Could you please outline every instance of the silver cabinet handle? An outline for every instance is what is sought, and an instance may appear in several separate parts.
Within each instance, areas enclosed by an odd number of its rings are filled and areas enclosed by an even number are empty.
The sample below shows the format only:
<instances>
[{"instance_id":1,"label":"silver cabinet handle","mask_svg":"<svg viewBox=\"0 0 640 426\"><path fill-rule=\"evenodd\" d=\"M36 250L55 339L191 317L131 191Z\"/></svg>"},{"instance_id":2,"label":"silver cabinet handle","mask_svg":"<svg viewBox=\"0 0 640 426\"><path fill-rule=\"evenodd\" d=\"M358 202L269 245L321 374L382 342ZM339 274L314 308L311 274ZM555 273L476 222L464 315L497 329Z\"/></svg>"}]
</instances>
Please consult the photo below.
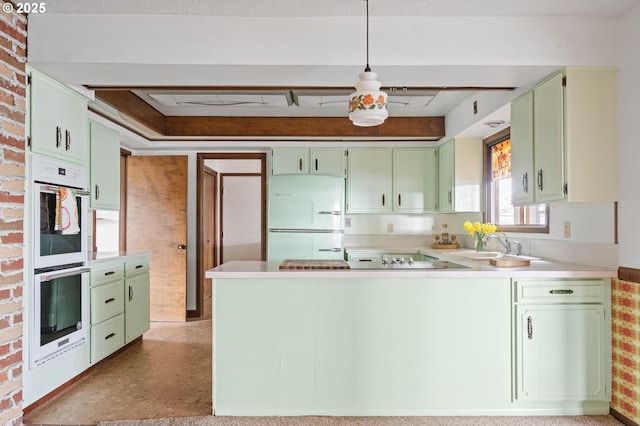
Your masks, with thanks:
<instances>
[{"instance_id":1,"label":"silver cabinet handle","mask_svg":"<svg viewBox=\"0 0 640 426\"><path fill-rule=\"evenodd\" d=\"M65 150L68 151L70 150L71 140L71 134L69 130L66 130L65 133Z\"/></svg>"},{"instance_id":2,"label":"silver cabinet handle","mask_svg":"<svg viewBox=\"0 0 640 426\"><path fill-rule=\"evenodd\" d=\"M449 191L448 194L448 202L451 203L452 199L452 191Z\"/></svg>"},{"instance_id":3,"label":"silver cabinet handle","mask_svg":"<svg viewBox=\"0 0 640 426\"><path fill-rule=\"evenodd\" d=\"M528 339L531 340L532 340L533 336L533 332L532 317L530 316L528 316L527 323L527 327Z\"/></svg>"},{"instance_id":4,"label":"silver cabinet handle","mask_svg":"<svg viewBox=\"0 0 640 426\"><path fill-rule=\"evenodd\" d=\"M100 195L100 191L99 186L98 184L95 184L95 199L98 200Z\"/></svg>"},{"instance_id":5,"label":"silver cabinet handle","mask_svg":"<svg viewBox=\"0 0 640 426\"><path fill-rule=\"evenodd\" d=\"M342 213L341 211L319 211L318 214L325 215L334 215L338 216L343 214Z\"/></svg>"},{"instance_id":6,"label":"silver cabinet handle","mask_svg":"<svg viewBox=\"0 0 640 426\"><path fill-rule=\"evenodd\" d=\"M543 190L543 170L541 169L539 169L537 175L537 182L538 190L541 191Z\"/></svg>"},{"instance_id":7,"label":"silver cabinet handle","mask_svg":"<svg viewBox=\"0 0 640 426\"><path fill-rule=\"evenodd\" d=\"M523 175L523 179L522 181L524 193L528 193L528 174L526 171Z\"/></svg>"},{"instance_id":8,"label":"silver cabinet handle","mask_svg":"<svg viewBox=\"0 0 640 426\"><path fill-rule=\"evenodd\" d=\"M571 289L553 289L548 292L551 294L559 294L561 295L572 294L575 292Z\"/></svg>"},{"instance_id":9,"label":"silver cabinet handle","mask_svg":"<svg viewBox=\"0 0 640 426\"><path fill-rule=\"evenodd\" d=\"M317 251L324 252L341 252L342 250L342 248L330 248L328 249L320 249Z\"/></svg>"},{"instance_id":10,"label":"silver cabinet handle","mask_svg":"<svg viewBox=\"0 0 640 426\"><path fill-rule=\"evenodd\" d=\"M129 286L128 291L129 295L128 293L129 301L132 301L133 297L133 290L132 286Z\"/></svg>"},{"instance_id":11,"label":"silver cabinet handle","mask_svg":"<svg viewBox=\"0 0 640 426\"><path fill-rule=\"evenodd\" d=\"M62 133L62 129L58 126L56 126L56 148L59 148L61 145Z\"/></svg>"}]
</instances>

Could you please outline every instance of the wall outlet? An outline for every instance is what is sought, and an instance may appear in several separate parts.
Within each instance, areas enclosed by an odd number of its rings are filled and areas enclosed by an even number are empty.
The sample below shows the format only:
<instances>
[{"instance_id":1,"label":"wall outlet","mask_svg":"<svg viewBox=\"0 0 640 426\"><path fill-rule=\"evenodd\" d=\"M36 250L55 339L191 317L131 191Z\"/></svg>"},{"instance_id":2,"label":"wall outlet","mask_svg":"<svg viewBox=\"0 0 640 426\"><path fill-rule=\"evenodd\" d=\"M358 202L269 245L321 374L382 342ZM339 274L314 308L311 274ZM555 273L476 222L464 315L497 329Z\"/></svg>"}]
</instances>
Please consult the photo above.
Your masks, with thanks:
<instances>
[{"instance_id":1,"label":"wall outlet","mask_svg":"<svg viewBox=\"0 0 640 426\"><path fill-rule=\"evenodd\" d=\"M346 217L345 220L345 229L346 227L350 227L352 226L351 223L351 219L350 217Z\"/></svg>"},{"instance_id":2,"label":"wall outlet","mask_svg":"<svg viewBox=\"0 0 640 426\"><path fill-rule=\"evenodd\" d=\"M393 223L388 223L387 228L387 232L389 233L393 233L394 231L394 227Z\"/></svg>"},{"instance_id":3,"label":"wall outlet","mask_svg":"<svg viewBox=\"0 0 640 426\"><path fill-rule=\"evenodd\" d=\"M565 221L564 224L564 237L566 238L570 238L571 234L571 230L570 223L569 221Z\"/></svg>"}]
</instances>

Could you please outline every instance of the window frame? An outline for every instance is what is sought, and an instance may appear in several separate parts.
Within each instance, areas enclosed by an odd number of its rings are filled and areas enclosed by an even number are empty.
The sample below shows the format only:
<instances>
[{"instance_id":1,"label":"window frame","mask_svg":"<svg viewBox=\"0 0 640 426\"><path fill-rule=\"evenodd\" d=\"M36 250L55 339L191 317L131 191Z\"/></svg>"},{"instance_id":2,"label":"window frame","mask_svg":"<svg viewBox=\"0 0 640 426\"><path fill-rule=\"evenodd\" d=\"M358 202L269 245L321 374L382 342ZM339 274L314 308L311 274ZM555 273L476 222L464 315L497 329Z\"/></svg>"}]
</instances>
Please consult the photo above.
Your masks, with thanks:
<instances>
[{"instance_id":1,"label":"window frame","mask_svg":"<svg viewBox=\"0 0 640 426\"><path fill-rule=\"evenodd\" d=\"M510 138L510 126L483 139L483 196L485 209L483 215L486 222L491 216L491 203L489 187L491 184L491 146ZM527 225L523 224L517 225L496 225L499 232L526 233L532 233L549 234L549 225L550 207L548 202L545 207L545 225ZM520 218L525 214L525 206L519 206L520 210Z\"/></svg>"}]
</instances>

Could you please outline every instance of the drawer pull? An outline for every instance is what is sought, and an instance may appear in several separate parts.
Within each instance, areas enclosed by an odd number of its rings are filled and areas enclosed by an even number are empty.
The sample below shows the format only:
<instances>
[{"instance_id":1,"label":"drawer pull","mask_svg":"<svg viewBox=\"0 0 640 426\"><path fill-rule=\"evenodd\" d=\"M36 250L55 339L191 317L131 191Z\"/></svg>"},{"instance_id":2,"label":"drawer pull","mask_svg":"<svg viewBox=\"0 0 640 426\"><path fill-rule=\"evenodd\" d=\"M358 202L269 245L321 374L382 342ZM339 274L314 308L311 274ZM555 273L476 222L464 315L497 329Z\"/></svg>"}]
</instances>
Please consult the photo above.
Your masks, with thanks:
<instances>
[{"instance_id":1,"label":"drawer pull","mask_svg":"<svg viewBox=\"0 0 640 426\"><path fill-rule=\"evenodd\" d=\"M532 340L533 336L533 332L532 317L530 316L528 316L527 323L527 329L528 339L531 340Z\"/></svg>"},{"instance_id":2,"label":"drawer pull","mask_svg":"<svg viewBox=\"0 0 640 426\"><path fill-rule=\"evenodd\" d=\"M115 333L111 333L105 337L105 340L107 340L116 336L116 334Z\"/></svg>"},{"instance_id":3,"label":"drawer pull","mask_svg":"<svg viewBox=\"0 0 640 426\"><path fill-rule=\"evenodd\" d=\"M136 264L135 269L138 269L143 268L144 265L137 265Z\"/></svg>"},{"instance_id":4,"label":"drawer pull","mask_svg":"<svg viewBox=\"0 0 640 426\"><path fill-rule=\"evenodd\" d=\"M115 271L110 271L108 272L107 272L103 275L107 276L114 275L115 273Z\"/></svg>"},{"instance_id":5,"label":"drawer pull","mask_svg":"<svg viewBox=\"0 0 640 426\"><path fill-rule=\"evenodd\" d=\"M110 299L105 300L105 304L107 304L115 301L117 299L113 298L108 298Z\"/></svg>"},{"instance_id":6,"label":"drawer pull","mask_svg":"<svg viewBox=\"0 0 640 426\"><path fill-rule=\"evenodd\" d=\"M358 262L372 262L372 259L359 259Z\"/></svg>"},{"instance_id":7,"label":"drawer pull","mask_svg":"<svg viewBox=\"0 0 640 426\"><path fill-rule=\"evenodd\" d=\"M562 295L569 294L573 294L574 292L573 290L569 289L553 289L548 292L551 294L558 294Z\"/></svg>"}]
</instances>

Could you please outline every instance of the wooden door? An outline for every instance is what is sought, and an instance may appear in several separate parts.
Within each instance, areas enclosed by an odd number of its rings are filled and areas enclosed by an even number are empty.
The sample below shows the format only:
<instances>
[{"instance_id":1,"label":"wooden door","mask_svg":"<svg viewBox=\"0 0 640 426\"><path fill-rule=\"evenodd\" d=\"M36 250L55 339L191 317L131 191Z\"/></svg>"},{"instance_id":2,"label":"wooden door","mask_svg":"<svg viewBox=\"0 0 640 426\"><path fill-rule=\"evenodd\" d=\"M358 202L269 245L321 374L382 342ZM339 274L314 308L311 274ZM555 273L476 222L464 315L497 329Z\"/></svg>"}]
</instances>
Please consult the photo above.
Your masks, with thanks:
<instances>
[{"instance_id":1,"label":"wooden door","mask_svg":"<svg viewBox=\"0 0 640 426\"><path fill-rule=\"evenodd\" d=\"M218 174L213 170L205 167L202 175L200 204L200 226L201 231L200 240L201 253L200 264L200 281L201 297L198 301L198 305L200 309L200 316L208 316L210 312L212 292L212 280L205 277L206 271L217 266L215 227L216 203L217 179Z\"/></svg>"},{"instance_id":2,"label":"wooden door","mask_svg":"<svg viewBox=\"0 0 640 426\"><path fill-rule=\"evenodd\" d=\"M187 219L186 214L187 192L187 156L129 156L127 168L127 252L151 252L150 281L150 317L152 321L184 321L186 317L186 257Z\"/></svg>"}]
</instances>

